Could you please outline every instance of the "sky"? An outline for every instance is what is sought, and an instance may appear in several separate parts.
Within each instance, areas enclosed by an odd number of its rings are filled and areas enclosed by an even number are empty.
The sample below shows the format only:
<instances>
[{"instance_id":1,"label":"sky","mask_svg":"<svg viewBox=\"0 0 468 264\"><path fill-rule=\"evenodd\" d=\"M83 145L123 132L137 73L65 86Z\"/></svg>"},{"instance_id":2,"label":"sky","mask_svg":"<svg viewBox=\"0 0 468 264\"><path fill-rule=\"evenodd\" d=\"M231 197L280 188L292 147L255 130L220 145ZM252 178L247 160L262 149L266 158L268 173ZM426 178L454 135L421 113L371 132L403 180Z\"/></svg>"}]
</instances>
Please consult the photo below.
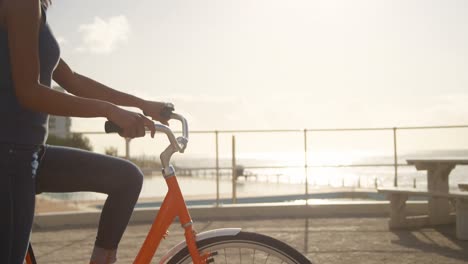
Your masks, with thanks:
<instances>
[{"instance_id":1,"label":"sky","mask_svg":"<svg viewBox=\"0 0 468 264\"><path fill-rule=\"evenodd\" d=\"M468 2L461 0L191 0L93 0L67 1L55 0L48 13L49 22L61 45L62 57L75 71L88 76L116 89L148 99L174 102L177 111L187 116L192 129L202 130L223 129L257 129L420 126L468 124L468 18ZM101 130L102 120L73 120L73 129L77 131ZM467 142L463 135L466 130L450 139Z\"/></svg>"}]
</instances>

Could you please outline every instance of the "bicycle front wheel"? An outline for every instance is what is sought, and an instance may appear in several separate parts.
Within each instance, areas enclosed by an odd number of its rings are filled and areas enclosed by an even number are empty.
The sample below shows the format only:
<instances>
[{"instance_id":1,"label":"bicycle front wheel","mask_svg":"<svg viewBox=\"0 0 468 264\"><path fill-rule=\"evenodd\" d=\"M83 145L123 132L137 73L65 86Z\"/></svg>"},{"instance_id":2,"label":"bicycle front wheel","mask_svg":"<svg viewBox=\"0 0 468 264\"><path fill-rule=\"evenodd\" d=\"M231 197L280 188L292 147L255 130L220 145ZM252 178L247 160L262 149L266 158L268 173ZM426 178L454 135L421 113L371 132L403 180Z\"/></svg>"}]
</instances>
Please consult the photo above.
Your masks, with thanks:
<instances>
[{"instance_id":1,"label":"bicycle front wheel","mask_svg":"<svg viewBox=\"0 0 468 264\"><path fill-rule=\"evenodd\" d=\"M282 264L280 263L293 264L307 264L312 262L296 250L283 242L267 236L255 233L245 232L241 232L234 236L222 236L209 238L196 242L200 252L211 254L210 263L220 264L225 263L236 264L246 263ZM193 263L187 247L174 255L168 262L168 264L186 264Z\"/></svg>"}]
</instances>

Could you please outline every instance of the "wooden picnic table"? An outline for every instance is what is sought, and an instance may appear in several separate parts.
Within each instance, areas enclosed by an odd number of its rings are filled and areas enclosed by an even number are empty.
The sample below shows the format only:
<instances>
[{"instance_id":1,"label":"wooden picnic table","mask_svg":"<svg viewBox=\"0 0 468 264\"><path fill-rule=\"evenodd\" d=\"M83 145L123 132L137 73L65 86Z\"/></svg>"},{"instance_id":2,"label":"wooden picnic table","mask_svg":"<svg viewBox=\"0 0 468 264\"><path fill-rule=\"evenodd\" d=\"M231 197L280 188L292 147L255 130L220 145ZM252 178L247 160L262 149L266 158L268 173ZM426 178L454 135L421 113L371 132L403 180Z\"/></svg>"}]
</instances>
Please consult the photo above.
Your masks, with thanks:
<instances>
[{"instance_id":1,"label":"wooden picnic table","mask_svg":"<svg viewBox=\"0 0 468 264\"><path fill-rule=\"evenodd\" d=\"M468 165L468 157L466 158L422 158L408 159L407 163L415 166L417 170L427 170L427 183L429 192L440 193L449 193L449 176L451 171L458 165ZM448 198L444 197L435 197L429 197L428 206L431 223L436 224L443 224L451 222L450 213L450 208Z\"/></svg>"}]
</instances>

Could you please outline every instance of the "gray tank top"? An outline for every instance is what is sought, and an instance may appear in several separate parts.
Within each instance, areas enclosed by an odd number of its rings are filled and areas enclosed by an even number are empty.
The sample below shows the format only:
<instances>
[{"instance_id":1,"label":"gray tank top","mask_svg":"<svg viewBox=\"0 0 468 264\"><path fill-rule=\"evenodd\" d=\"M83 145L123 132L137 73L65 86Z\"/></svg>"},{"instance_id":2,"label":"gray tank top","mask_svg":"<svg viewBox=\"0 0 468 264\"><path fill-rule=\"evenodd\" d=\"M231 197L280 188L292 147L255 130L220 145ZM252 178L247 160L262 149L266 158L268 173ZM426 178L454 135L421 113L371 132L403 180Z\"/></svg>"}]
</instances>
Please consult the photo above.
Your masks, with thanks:
<instances>
[{"instance_id":1,"label":"gray tank top","mask_svg":"<svg viewBox=\"0 0 468 264\"><path fill-rule=\"evenodd\" d=\"M10 60L9 56L8 33L6 30L0 29L0 143L32 144L37 145L44 144L47 137L48 125L48 115L44 113L30 111L19 104L15 94L15 90L13 84ZM52 74L59 60L60 56L59 46L47 22L46 15L46 10L43 6L42 11L42 23L40 27L38 47L40 63L40 81L44 86L51 87ZM36 100L45 100L42 98L36 98Z\"/></svg>"}]
</instances>

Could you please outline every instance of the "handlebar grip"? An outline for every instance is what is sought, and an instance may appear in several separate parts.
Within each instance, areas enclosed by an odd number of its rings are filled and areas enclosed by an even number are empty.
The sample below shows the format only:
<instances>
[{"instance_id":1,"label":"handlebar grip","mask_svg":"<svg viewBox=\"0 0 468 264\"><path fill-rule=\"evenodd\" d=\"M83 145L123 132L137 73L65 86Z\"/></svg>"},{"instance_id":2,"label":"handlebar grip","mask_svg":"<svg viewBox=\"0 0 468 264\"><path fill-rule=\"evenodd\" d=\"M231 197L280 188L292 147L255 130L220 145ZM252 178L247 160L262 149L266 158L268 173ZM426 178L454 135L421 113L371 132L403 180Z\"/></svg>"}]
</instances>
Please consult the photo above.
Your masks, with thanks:
<instances>
[{"instance_id":1,"label":"handlebar grip","mask_svg":"<svg viewBox=\"0 0 468 264\"><path fill-rule=\"evenodd\" d=\"M108 133L118 133L122 132L122 128L118 126L118 125L111 121L106 121L105 124L105 132Z\"/></svg>"}]
</instances>

